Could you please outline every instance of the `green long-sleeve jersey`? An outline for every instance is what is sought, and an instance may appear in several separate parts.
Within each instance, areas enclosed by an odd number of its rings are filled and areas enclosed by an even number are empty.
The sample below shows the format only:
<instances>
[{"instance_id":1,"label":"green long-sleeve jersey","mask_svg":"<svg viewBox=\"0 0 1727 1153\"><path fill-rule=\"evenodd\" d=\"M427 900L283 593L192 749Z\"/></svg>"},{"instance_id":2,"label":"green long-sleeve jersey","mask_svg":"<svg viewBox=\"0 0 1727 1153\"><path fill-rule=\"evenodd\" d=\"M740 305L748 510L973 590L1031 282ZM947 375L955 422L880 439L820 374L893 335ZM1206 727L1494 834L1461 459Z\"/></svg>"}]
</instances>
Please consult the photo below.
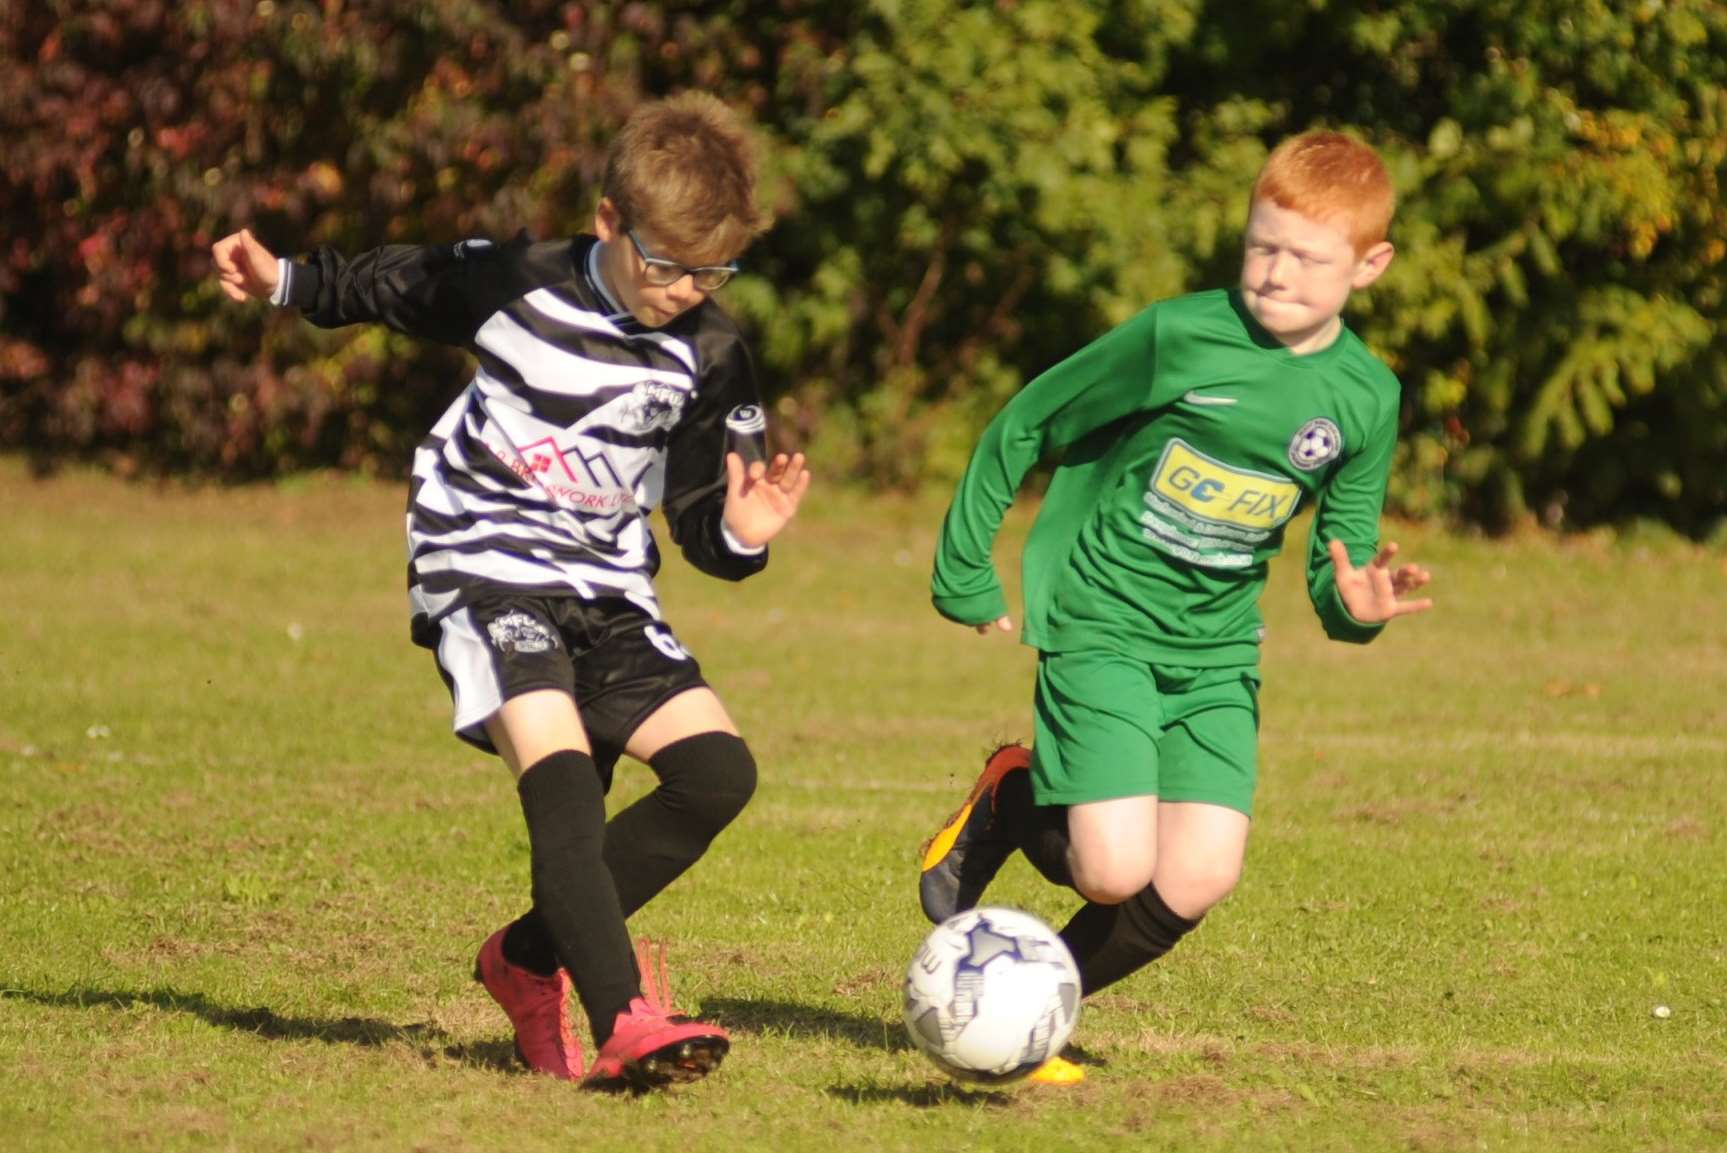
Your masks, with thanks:
<instances>
[{"instance_id":1,"label":"green long-sleeve jersey","mask_svg":"<svg viewBox=\"0 0 1727 1153\"><path fill-rule=\"evenodd\" d=\"M1342 539L1354 564L1366 564L1378 547L1379 518L1396 437L1400 387L1394 375L1347 328L1324 350L1295 356L1253 320L1235 291L1211 291L1155 304L1031 382L986 427L945 518L937 549L932 590L936 610L958 623L981 624L1006 614L1005 598L991 559L991 543L1025 473L1042 458L1060 459L1023 554L1024 641L1044 651L1109 649L1159 663L1206 667L1256 663L1264 629L1258 606L1271 558L1281 549L1286 524L1307 499L1318 501L1306 563L1309 595L1329 637L1364 643L1380 630L1351 618L1338 596L1325 542Z\"/></svg>"}]
</instances>

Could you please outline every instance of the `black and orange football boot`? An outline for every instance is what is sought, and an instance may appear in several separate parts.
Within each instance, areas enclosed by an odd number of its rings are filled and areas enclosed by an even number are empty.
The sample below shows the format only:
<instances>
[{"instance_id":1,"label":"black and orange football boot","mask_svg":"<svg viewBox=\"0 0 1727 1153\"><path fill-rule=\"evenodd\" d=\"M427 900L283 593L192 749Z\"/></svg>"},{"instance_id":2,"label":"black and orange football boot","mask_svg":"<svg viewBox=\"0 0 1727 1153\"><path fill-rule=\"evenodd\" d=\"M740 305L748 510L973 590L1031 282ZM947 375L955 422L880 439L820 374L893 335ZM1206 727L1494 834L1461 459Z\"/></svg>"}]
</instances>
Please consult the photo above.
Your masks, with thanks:
<instances>
[{"instance_id":1,"label":"black and orange football boot","mask_svg":"<svg viewBox=\"0 0 1727 1153\"><path fill-rule=\"evenodd\" d=\"M1010 773L1030 770L1031 750L1017 743L1002 745L987 757L984 769L962 805L921 849L920 903L927 918L937 924L978 904L984 891L1017 846L996 818L996 793L1003 779Z\"/></svg>"}]
</instances>

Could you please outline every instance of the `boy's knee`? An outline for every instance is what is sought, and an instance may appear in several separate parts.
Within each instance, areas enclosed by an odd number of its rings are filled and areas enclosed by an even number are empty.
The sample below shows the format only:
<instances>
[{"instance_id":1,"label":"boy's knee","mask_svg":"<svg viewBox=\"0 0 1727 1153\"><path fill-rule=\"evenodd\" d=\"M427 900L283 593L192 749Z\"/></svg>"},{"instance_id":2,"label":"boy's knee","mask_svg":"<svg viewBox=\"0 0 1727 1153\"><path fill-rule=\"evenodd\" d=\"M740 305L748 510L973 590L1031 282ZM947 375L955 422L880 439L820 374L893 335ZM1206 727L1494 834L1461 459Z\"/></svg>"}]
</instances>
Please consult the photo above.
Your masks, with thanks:
<instances>
[{"instance_id":1,"label":"boy's knee","mask_svg":"<svg viewBox=\"0 0 1727 1153\"><path fill-rule=\"evenodd\" d=\"M653 767L661 778L661 795L668 807L685 813L700 823L710 835L717 834L739 815L754 795L758 778L756 763L746 743L738 736L723 732L710 732L692 736L667 747L653 758Z\"/></svg>"},{"instance_id":2,"label":"boy's knee","mask_svg":"<svg viewBox=\"0 0 1727 1153\"><path fill-rule=\"evenodd\" d=\"M728 824L740 814L754 795L758 782L757 765L747 745L741 738L725 733L714 733L714 751L711 763L711 812L718 821L718 828Z\"/></svg>"},{"instance_id":3,"label":"boy's knee","mask_svg":"<svg viewBox=\"0 0 1727 1153\"><path fill-rule=\"evenodd\" d=\"M1076 874L1075 888L1087 901L1102 905L1117 905L1129 900L1149 882L1138 882L1108 877L1095 880Z\"/></svg>"},{"instance_id":4,"label":"boy's knee","mask_svg":"<svg viewBox=\"0 0 1727 1153\"><path fill-rule=\"evenodd\" d=\"M1171 909L1189 918L1198 918L1229 895L1240 880L1242 870L1239 861L1219 864L1215 863L1159 868L1156 877L1157 889Z\"/></svg>"},{"instance_id":5,"label":"boy's knee","mask_svg":"<svg viewBox=\"0 0 1727 1153\"><path fill-rule=\"evenodd\" d=\"M1072 861L1074 888L1088 900L1099 904L1114 905L1129 900L1151 883L1155 861L1150 855L1128 854L1083 853L1075 851Z\"/></svg>"}]
</instances>

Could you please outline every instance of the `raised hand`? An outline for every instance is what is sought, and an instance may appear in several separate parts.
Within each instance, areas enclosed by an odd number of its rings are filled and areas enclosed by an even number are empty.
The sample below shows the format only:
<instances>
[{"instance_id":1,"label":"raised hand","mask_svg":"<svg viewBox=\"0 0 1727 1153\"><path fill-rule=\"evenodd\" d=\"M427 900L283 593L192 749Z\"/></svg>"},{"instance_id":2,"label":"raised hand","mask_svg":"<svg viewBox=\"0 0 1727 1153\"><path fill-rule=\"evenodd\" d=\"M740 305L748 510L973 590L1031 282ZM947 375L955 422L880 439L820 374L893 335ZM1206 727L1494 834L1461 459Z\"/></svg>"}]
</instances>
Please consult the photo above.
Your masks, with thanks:
<instances>
[{"instance_id":1,"label":"raised hand","mask_svg":"<svg viewBox=\"0 0 1727 1153\"><path fill-rule=\"evenodd\" d=\"M1432 599L1409 600L1401 599L1430 583L1431 575L1424 567L1408 564L1394 570L1389 566L1399 549L1395 543L1387 543L1366 566L1358 568L1351 563L1346 547L1341 541L1332 539L1327 546L1335 571L1335 581L1339 596L1351 617L1365 624L1384 622L1396 617L1424 611L1432 607Z\"/></svg>"},{"instance_id":2,"label":"raised hand","mask_svg":"<svg viewBox=\"0 0 1727 1153\"><path fill-rule=\"evenodd\" d=\"M724 523L739 543L752 548L764 545L773 539L796 514L801 500L811 481L803 453L775 455L771 463L755 462L746 467L738 453L728 453L725 458L727 490L723 514Z\"/></svg>"},{"instance_id":3,"label":"raised hand","mask_svg":"<svg viewBox=\"0 0 1727 1153\"><path fill-rule=\"evenodd\" d=\"M216 241L212 248L212 255L222 288L230 298L240 302L251 298L268 299L274 292L279 281L277 257L255 239L247 228Z\"/></svg>"}]
</instances>

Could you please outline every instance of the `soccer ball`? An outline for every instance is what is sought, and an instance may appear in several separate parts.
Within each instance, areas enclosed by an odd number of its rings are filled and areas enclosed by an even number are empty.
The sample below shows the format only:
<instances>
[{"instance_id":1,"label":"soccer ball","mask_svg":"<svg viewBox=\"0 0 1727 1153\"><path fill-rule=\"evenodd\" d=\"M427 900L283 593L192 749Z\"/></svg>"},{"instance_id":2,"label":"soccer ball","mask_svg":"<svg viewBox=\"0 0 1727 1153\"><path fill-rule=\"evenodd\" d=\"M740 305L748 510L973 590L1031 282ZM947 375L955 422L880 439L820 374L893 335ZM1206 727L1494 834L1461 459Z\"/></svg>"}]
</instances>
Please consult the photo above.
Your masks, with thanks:
<instances>
[{"instance_id":1,"label":"soccer ball","mask_svg":"<svg viewBox=\"0 0 1727 1153\"><path fill-rule=\"evenodd\" d=\"M1006 1083L1027 1075L1062 1050L1077 1022L1081 995L1078 968L1061 937L1036 917L1018 910L983 907L961 913L936 926L921 945L907 972L903 1013L912 1041L945 1072L956 1078L990 1084Z\"/></svg>"}]
</instances>

